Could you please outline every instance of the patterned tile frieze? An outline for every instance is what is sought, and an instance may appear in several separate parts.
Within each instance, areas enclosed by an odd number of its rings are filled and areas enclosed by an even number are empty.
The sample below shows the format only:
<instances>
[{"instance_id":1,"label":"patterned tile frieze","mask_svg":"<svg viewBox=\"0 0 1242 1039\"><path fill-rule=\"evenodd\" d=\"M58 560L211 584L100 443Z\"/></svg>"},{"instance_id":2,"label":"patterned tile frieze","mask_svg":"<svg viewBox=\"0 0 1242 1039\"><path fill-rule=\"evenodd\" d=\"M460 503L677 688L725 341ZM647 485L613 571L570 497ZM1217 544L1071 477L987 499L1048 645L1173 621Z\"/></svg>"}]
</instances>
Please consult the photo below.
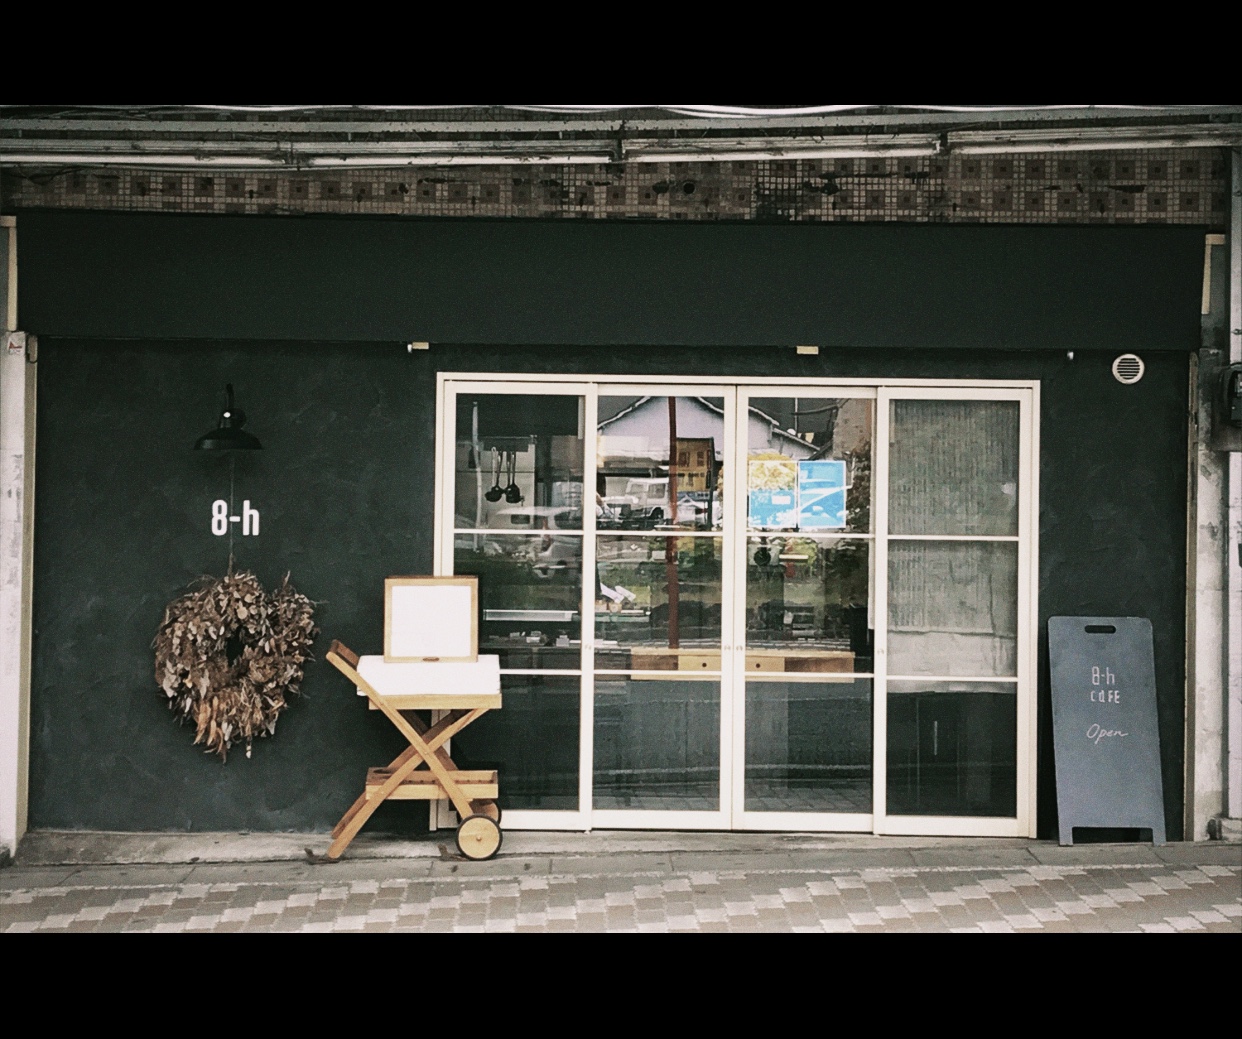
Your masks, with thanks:
<instances>
[{"instance_id":1,"label":"patterned tile frieze","mask_svg":"<svg viewBox=\"0 0 1242 1039\"><path fill-rule=\"evenodd\" d=\"M423 216L831 222L868 221L974 223L1172 223L1224 228L1228 219L1228 155L1224 149L1154 149L1118 152L816 160L647 164L449 167L339 172L183 173L94 168L5 171L1 187L5 211L47 208L237 214L287 214L332 213Z\"/></svg>"}]
</instances>

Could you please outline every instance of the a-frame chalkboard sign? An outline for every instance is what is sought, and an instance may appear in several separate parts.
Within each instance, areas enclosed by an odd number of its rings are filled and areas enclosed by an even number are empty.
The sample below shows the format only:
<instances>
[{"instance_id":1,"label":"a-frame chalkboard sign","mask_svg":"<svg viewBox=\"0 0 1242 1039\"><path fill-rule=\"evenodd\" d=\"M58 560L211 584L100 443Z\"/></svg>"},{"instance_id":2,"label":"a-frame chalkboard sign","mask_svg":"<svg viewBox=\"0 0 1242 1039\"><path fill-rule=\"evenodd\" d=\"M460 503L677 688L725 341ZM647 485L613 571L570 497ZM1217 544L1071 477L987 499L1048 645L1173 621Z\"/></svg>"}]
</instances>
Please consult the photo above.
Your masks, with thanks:
<instances>
[{"instance_id":1,"label":"a-frame chalkboard sign","mask_svg":"<svg viewBox=\"0 0 1242 1039\"><path fill-rule=\"evenodd\" d=\"M1166 838L1163 804L1151 621L1140 617L1051 617L1048 624L1059 837L1060 845L1073 844L1073 827L1151 829L1153 844L1164 845Z\"/></svg>"}]
</instances>

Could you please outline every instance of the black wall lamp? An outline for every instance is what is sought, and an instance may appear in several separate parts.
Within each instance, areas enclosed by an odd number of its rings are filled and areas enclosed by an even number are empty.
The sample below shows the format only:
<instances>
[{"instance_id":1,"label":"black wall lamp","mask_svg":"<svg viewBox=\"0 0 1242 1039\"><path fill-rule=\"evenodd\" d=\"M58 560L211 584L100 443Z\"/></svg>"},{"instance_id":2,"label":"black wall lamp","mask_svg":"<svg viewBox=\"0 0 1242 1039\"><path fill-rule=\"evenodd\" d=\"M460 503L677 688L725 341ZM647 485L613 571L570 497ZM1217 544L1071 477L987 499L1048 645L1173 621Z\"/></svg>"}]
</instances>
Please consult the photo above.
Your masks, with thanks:
<instances>
[{"instance_id":1,"label":"black wall lamp","mask_svg":"<svg viewBox=\"0 0 1242 1039\"><path fill-rule=\"evenodd\" d=\"M194 450L259 450L263 447L257 437L243 430L246 419L245 412L234 407L233 384L226 384L226 406L220 417L217 428L205 434L197 440L194 446Z\"/></svg>"}]
</instances>

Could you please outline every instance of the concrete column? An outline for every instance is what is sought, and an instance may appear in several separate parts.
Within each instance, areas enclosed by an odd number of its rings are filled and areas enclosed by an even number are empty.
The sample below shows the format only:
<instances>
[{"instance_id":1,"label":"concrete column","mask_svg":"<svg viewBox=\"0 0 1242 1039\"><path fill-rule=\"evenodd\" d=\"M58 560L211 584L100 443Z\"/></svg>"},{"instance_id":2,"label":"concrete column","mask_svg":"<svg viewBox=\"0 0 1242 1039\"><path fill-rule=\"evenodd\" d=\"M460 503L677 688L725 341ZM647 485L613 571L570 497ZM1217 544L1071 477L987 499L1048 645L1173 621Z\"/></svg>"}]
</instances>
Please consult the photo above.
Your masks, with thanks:
<instances>
[{"instance_id":1,"label":"concrete column","mask_svg":"<svg viewBox=\"0 0 1242 1039\"><path fill-rule=\"evenodd\" d=\"M1221 828L1236 836L1242 836L1242 451L1234 450L1229 455L1228 543L1226 565L1227 608L1228 616L1226 631L1227 663L1225 813ZM1232 152L1231 217L1229 240L1230 264L1229 355L1231 363L1242 363L1242 148L1233 148Z\"/></svg>"},{"instance_id":2,"label":"concrete column","mask_svg":"<svg viewBox=\"0 0 1242 1039\"><path fill-rule=\"evenodd\" d=\"M1187 839L1242 838L1242 430L1221 421L1221 374L1226 365L1242 363L1242 149L1231 149L1232 181L1229 235L1209 235L1205 263L1203 307L1203 338L1192 387L1197 395L1193 414L1195 429L1190 456L1190 534L1188 578L1186 757L1186 800L1185 823Z\"/></svg>"},{"instance_id":3,"label":"concrete column","mask_svg":"<svg viewBox=\"0 0 1242 1039\"><path fill-rule=\"evenodd\" d=\"M1224 235L1207 235L1205 250L1201 348L1191 364L1191 427L1188 482L1187 660L1184 833L1187 840L1207 840L1224 805L1226 668L1225 640L1227 624L1226 579L1228 454L1217 446L1215 388L1228 352L1228 252Z\"/></svg>"},{"instance_id":4,"label":"concrete column","mask_svg":"<svg viewBox=\"0 0 1242 1039\"><path fill-rule=\"evenodd\" d=\"M14 331L17 321L17 261L15 217L0 216L0 289L3 293L4 332L0 348L0 865L9 860L27 827L31 610L35 362L35 339Z\"/></svg>"}]
</instances>

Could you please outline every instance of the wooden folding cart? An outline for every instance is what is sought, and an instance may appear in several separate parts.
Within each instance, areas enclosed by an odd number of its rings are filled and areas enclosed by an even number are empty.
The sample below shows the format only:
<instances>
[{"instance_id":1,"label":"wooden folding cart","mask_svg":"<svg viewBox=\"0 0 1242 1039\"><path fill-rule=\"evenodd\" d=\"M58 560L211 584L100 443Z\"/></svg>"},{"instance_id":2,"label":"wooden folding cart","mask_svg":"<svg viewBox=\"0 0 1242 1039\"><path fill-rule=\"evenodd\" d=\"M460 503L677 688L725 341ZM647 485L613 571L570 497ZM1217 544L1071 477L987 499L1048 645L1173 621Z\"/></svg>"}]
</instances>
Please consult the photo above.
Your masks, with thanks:
<instances>
[{"instance_id":1,"label":"wooden folding cart","mask_svg":"<svg viewBox=\"0 0 1242 1039\"><path fill-rule=\"evenodd\" d=\"M382 802L389 799L450 800L461 819L456 842L461 853L471 859L488 859L498 851L502 839L496 770L459 770L444 748L447 741L490 710L502 707L498 656L483 656L474 661L392 661L380 656L359 656L335 640L325 657L353 683L372 709L382 711L411 745L385 767L368 769L365 789L333 829L327 859L338 860L358 832ZM414 711L448 712L429 726Z\"/></svg>"}]
</instances>

